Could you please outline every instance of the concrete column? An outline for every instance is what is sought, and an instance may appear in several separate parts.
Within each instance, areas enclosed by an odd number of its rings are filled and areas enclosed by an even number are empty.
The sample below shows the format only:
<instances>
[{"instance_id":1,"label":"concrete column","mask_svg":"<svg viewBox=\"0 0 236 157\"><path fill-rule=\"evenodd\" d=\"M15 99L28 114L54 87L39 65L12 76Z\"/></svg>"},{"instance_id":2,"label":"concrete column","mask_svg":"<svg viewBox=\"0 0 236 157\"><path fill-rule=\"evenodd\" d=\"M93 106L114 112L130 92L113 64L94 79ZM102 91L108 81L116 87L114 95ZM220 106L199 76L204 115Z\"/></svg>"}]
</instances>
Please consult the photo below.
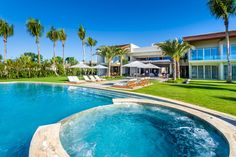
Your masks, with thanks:
<instances>
[{"instance_id":1,"label":"concrete column","mask_svg":"<svg viewBox=\"0 0 236 157\"><path fill-rule=\"evenodd\" d=\"M219 78L220 80L224 80L224 64L222 63L220 63L219 68Z\"/></svg>"}]
</instances>

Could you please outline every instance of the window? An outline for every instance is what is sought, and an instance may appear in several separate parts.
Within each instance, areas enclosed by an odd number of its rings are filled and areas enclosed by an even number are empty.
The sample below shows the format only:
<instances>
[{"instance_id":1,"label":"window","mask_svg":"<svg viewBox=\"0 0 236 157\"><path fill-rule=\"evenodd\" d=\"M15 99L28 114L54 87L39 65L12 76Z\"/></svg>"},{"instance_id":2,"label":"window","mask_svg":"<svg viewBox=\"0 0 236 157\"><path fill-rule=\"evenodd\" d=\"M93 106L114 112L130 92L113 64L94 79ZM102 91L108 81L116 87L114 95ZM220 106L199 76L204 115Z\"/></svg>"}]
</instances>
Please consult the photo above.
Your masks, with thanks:
<instances>
[{"instance_id":1,"label":"window","mask_svg":"<svg viewBox=\"0 0 236 157\"><path fill-rule=\"evenodd\" d=\"M198 49L197 52L197 56L198 54L197 59L199 60L203 60L203 49Z\"/></svg>"},{"instance_id":2,"label":"window","mask_svg":"<svg viewBox=\"0 0 236 157\"><path fill-rule=\"evenodd\" d=\"M212 66L212 79L218 79L218 74L219 76L218 70L218 66Z\"/></svg>"},{"instance_id":3,"label":"window","mask_svg":"<svg viewBox=\"0 0 236 157\"><path fill-rule=\"evenodd\" d=\"M192 50L191 55L191 60L197 60L197 50Z\"/></svg>"},{"instance_id":4,"label":"window","mask_svg":"<svg viewBox=\"0 0 236 157\"><path fill-rule=\"evenodd\" d=\"M235 80L236 80L236 65L234 65L236 64L232 65L232 79ZM224 79L227 80L228 76L228 65L224 65Z\"/></svg>"},{"instance_id":5,"label":"window","mask_svg":"<svg viewBox=\"0 0 236 157\"><path fill-rule=\"evenodd\" d=\"M236 59L236 45L231 45L231 59Z\"/></svg>"},{"instance_id":6,"label":"window","mask_svg":"<svg viewBox=\"0 0 236 157\"><path fill-rule=\"evenodd\" d=\"M197 78L197 66L192 66L192 78Z\"/></svg>"},{"instance_id":7,"label":"window","mask_svg":"<svg viewBox=\"0 0 236 157\"><path fill-rule=\"evenodd\" d=\"M196 78L201 79L203 79L204 78L203 73L203 69L204 71L203 66L198 66L198 77Z\"/></svg>"},{"instance_id":8,"label":"window","mask_svg":"<svg viewBox=\"0 0 236 157\"><path fill-rule=\"evenodd\" d=\"M213 67L209 66L205 66L205 79L210 79L208 80L212 79L212 69L211 68Z\"/></svg>"},{"instance_id":9,"label":"window","mask_svg":"<svg viewBox=\"0 0 236 157\"><path fill-rule=\"evenodd\" d=\"M204 51L204 59L207 60L211 60L212 59L211 56L211 48L206 48Z\"/></svg>"}]
</instances>

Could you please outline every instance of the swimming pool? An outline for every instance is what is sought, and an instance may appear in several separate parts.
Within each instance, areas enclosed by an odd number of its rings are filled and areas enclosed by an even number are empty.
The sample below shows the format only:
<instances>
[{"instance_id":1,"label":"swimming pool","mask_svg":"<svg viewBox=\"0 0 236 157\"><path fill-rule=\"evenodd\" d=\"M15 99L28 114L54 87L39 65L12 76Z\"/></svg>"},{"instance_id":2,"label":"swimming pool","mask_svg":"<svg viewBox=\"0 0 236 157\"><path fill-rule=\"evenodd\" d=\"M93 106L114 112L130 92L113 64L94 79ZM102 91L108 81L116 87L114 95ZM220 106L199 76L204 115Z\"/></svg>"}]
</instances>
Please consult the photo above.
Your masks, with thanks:
<instances>
[{"instance_id":1,"label":"swimming pool","mask_svg":"<svg viewBox=\"0 0 236 157\"><path fill-rule=\"evenodd\" d=\"M114 98L137 97L135 96L116 92L99 90L79 87L55 85L33 84L2 84L0 87L0 109L1 113L0 120L0 156L3 157L24 157L28 156L29 146L33 134L38 126L57 122L62 119L71 115L94 107L112 104L112 99ZM220 147L221 145L222 136L217 136L213 128L213 133L212 135L219 144ZM149 116L145 117L146 113L140 117L138 114L136 118L145 118L149 117L150 120L158 124L159 122L155 120L155 116ZM111 115L106 122L96 123L104 127L113 119ZM128 118L120 112L117 116L117 118ZM228 152L227 143L224 150L226 155ZM196 125L200 125L204 126L206 124L196 122ZM137 110L131 110L130 112L136 114ZM155 134L150 137L156 138ZM137 133L141 135L141 131ZM142 139L146 141L150 139ZM93 116L89 116L93 119ZM90 135L93 136L92 132Z\"/></svg>"},{"instance_id":2,"label":"swimming pool","mask_svg":"<svg viewBox=\"0 0 236 157\"><path fill-rule=\"evenodd\" d=\"M100 90L86 88L82 88L70 86L53 85L33 84L0 84L0 110L1 114L0 119L0 157L24 157L28 156L29 147L31 139L34 133L38 126L47 124L54 123L72 114L97 106L111 104L113 98L122 97L127 97L127 95L114 92L108 92Z\"/></svg>"}]
</instances>

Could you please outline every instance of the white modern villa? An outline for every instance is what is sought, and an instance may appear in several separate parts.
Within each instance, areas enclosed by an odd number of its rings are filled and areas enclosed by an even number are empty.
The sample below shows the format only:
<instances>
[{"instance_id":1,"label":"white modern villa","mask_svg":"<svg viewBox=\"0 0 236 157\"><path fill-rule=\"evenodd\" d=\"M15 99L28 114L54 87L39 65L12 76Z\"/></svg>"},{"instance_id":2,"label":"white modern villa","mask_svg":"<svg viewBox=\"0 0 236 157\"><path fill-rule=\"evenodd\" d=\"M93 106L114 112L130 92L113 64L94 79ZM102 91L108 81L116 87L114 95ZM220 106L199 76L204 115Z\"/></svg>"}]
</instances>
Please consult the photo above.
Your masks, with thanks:
<instances>
[{"instance_id":1,"label":"white modern villa","mask_svg":"<svg viewBox=\"0 0 236 157\"><path fill-rule=\"evenodd\" d=\"M165 56L159 47L153 44L151 46L145 47L140 47L136 45L132 44L127 44L123 45L118 45L119 47L126 48L130 51L129 52L126 58L127 62L140 61L144 63L151 63L161 68L159 69L152 69L151 71L144 69L139 69L138 72L136 68L123 68L123 74L132 76L136 73L143 74L147 73L151 73L154 76L158 76L166 74L171 74L172 72L172 66L171 59L169 56ZM120 73L119 68L120 70L120 61L118 56L113 59L111 71L112 75L116 75ZM181 71L182 77L188 77L188 69L187 56L185 62L184 59L181 62ZM104 64L106 63L104 57L98 56L98 61L97 59L98 64ZM105 74L105 71L103 71L103 74Z\"/></svg>"},{"instance_id":2,"label":"white modern villa","mask_svg":"<svg viewBox=\"0 0 236 157\"><path fill-rule=\"evenodd\" d=\"M190 44L194 46L194 49L190 51L188 55L189 67L189 77L193 79L221 80L225 80L227 77L228 72L227 59L226 43L225 38L225 34L224 32L220 32L218 33L214 33L199 35L183 37L183 40L190 43ZM233 76L233 80L236 80L236 31L234 30L235 31L230 31L230 40L231 56L233 71L232 69Z\"/></svg>"},{"instance_id":3,"label":"white modern villa","mask_svg":"<svg viewBox=\"0 0 236 157\"><path fill-rule=\"evenodd\" d=\"M194 47L186 56L182 58L180 63L181 67L180 66L181 77L186 78L196 79L217 80L225 80L227 77L227 62L225 34L224 32L217 32L219 33L214 33L199 35L183 37L183 40L190 43ZM127 62L140 61L144 63L151 63L161 68L159 69L153 69L149 72L154 76L160 76L164 74L172 74L172 65L170 56L165 56L161 50L158 46L158 43L157 43L147 47L140 47L136 45L132 44L118 45L121 47L126 48L130 51L127 56ZM236 30L230 32L231 57L233 68L233 80L236 80ZM119 73L120 61L118 56L113 59L111 71L112 75L118 75ZM124 68L123 74L131 76L138 72L136 68ZM104 57L98 56L97 64L106 64ZM138 74L144 74L146 73L145 69L139 69ZM105 75L105 70L101 74Z\"/></svg>"}]
</instances>

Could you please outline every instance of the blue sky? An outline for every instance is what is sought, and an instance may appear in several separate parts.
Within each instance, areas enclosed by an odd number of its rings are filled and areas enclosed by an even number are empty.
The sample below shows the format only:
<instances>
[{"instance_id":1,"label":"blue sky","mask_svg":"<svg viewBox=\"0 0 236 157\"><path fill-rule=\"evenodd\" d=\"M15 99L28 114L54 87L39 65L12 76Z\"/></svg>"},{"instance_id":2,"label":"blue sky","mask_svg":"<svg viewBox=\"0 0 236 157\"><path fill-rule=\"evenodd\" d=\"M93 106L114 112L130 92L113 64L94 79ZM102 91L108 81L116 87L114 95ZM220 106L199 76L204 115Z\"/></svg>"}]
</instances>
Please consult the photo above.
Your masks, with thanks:
<instances>
[{"instance_id":1,"label":"blue sky","mask_svg":"<svg viewBox=\"0 0 236 157\"><path fill-rule=\"evenodd\" d=\"M27 51L37 52L34 38L26 32L25 23L29 17L38 18L45 27L44 35L41 40L41 53L46 58L52 58L52 44L50 40L46 38L46 33L52 25L57 28L64 28L68 35L65 52L67 56L74 56L81 61L82 55L81 43L77 35L77 31L80 24L84 25L87 31L87 36L90 36L98 40L98 46L103 45L108 45L132 43L142 46L148 46L155 42L163 41L177 37L220 31L224 31L223 22L212 17L206 5L206 0L133 0L47 0L36 1L28 0L13 0L9 1L5 0L1 0L0 11L0 17L15 25L15 35L8 40L8 58L14 58ZM236 29L236 18L231 18L230 29ZM62 55L61 44L59 41L57 47L57 55ZM0 53L3 54L3 43L0 39Z\"/></svg>"}]
</instances>

